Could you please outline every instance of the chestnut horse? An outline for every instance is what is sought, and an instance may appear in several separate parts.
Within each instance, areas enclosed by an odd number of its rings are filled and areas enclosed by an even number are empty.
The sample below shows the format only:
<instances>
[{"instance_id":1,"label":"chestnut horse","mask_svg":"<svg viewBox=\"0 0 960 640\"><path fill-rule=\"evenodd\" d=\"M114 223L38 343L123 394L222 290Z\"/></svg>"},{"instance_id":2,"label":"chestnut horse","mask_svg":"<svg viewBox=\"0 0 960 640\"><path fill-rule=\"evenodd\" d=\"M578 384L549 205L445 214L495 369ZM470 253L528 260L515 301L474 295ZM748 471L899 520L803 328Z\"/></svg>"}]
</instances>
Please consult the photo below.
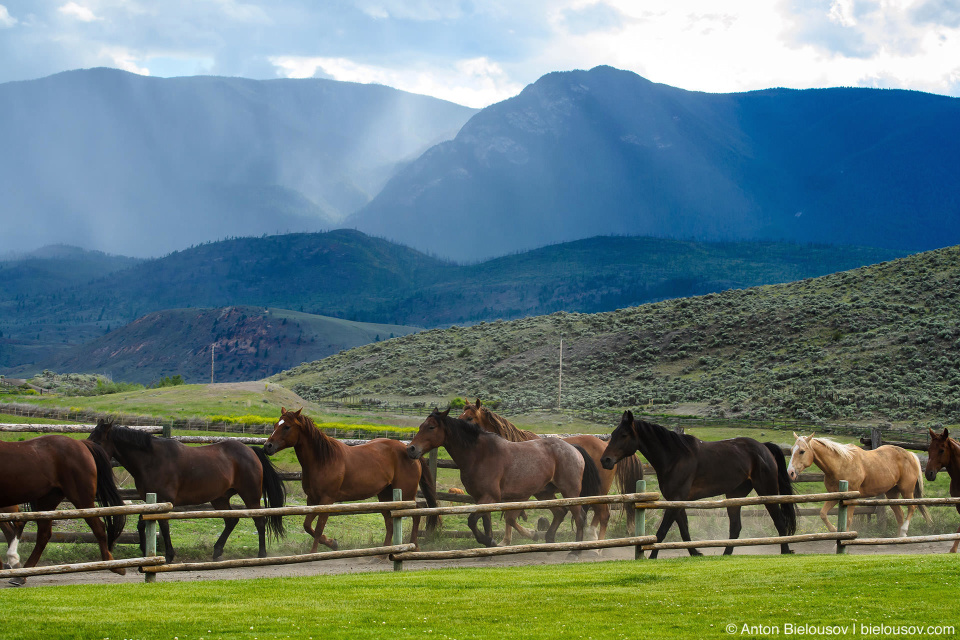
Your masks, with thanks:
<instances>
[{"instance_id":1,"label":"chestnut horse","mask_svg":"<svg viewBox=\"0 0 960 640\"><path fill-rule=\"evenodd\" d=\"M590 456L598 468L600 483L600 495L607 495L615 478L621 493L631 493L636 491L636 481L643 479L643 471L641 461L636 455L625 458L617 463L613 471L600 468L600 459L606 445L603 441L593 435L577 435L561 438L566 442L583 448ZM484 406L478 397L474 405L467 402L459 418L475 423L482 429L514 442L518 442L537 439L539 435L530 431L519 429L508 420ZM610 514L610 506L605 505L594 505L594 515L587 538L604 540ZM511 528L529 538L536 538L535 533L518 524L516 520L518 512L505 512L506 528L503 545L511 545Z\"/></svg>"},{"instance_id":2,"label":"chestnut horse","mask_svg":"<svg viewBox=\"0 0 960 640\"><path fill-rule=\"evenodd\" d=\"M101 419L89 437L90 441L98 443L127 470L133 478L141 499L145 499L147 493L155 493L158 502L170 502L177 506L211 503L216 510L230 510L230 497L239 495L247 509L259 508L262 494L268 507L282 507L285 501L285 488L276 470L260 448L246 446L232 439L205 446L189 447L175 440L155 437L138 430L115 425ZM266 530L278 538L284 534L282 516L253 517L259 536L258 557L266 557ZM226 542L240 518L224 518L224 529L214 546L213 559L221 557ZM169 520L158 520L163 539L166 562L171 563L176 553L170 538ZM141 519L138 525L141 549L145 549L145 521Z\"/></svg>"},{"instance_id":3,"label":"chestnut horse","mask_svg":"<svg viewBox=\"0 0 960 640\"><path fill-rule=\"evenodd\" d=\"M618 460L639 450L655 469L661 493L666 501L693 500L724 494L729 498L746 497L754 488L759 496L793 494L783 451L775 443L762 443L750 438L742 437L713 442L704 442L690 435L676 433L654 423L635 419L631 411L625 411L602 457L602 465L609 470ZM796 528L796 507L792 504L766 504L766 508L780 536L794 535ZM683 540L690 541L685 508L664 509L664 517L656 535L661 543L675 520ZM730 539L737 539L741 530L740 506L727 507ZM792 553L788 544L782 543L780 553ZM703 555L693 547L687 550L692 556ZM724 549L724 555L732 554L733 546ZM658 552L655 548L650 557L656 559Z\"/></svg>"},{"instance_id":4,"label":"chestnut horse","mask_svg":"<svg viewBox=\"0 0 960 640\"><path fill-rule=\"evenodd\" d=\"M422 424L407 449L410 458L416 458L442 445L459 467L461 481L466 491L480 504L526 500L535 495L539 499L552 499L558 491L566 498L600 494L599 476L591 458L583 449L554 438L539 438L530 441L512 442L482 430L475 423L449 417L449 408L444 412L435 409ZM478 542L487 546L497 546L491 536L490 513L470 513L468 524ZM552 542L567 509L561 507L551 509L554 519L545 535L546 542ZM583 511L579 505L570 507L576 527L576 539L582 541L584 521ZM476 523L482 517L485 534L480 533Z\"/></svg>"},{"instance_id":5,"label":"chestnut horse","mask_svg":"<svg viewBox=\"0 0 960 640\"><path fill-rule=\"evenodd\" d=\"M814 463L824 472L824 485L828 492L838 492L840 480L847 480L849 491L859 491L862 497L871 497L884 494L891 499L899 494L906 498L923 498L923 481L919 459L915 454L893 445L885 445L873 450L865 450L852 444L844 445L827 438L803 437L794 433L795 441L788 470L791 479L795 479L800 473ZM891 505L899 527L899 537L905 537L916 505L909 505L905 521L900 505ZM828 520L827 513L838 501L827 501L820 512L820 516L830 531L836 531L836 527ZM920 511L927 521L932 521L925 506L920 506Z\"/></svg>"},{"instance_id":6,"label":"chestnut horse","mask_svg":"<svg viewBox=\"0 0 960 640\"><path fill-rule=\"evenodd\" d=\"M955 497L960 497L960 444L954 439L949 437L949 433L946 428L938 435L928 428L931 440L928 450L928 460L925 471L927 481L935 481L937 472L945 467L950 477L950 496ZM960 540L955 540L949 552L956 554ZM960 504L956 504L956 508L960 513ZM960 533L959 527L956 533Z\"/></svg>"},{"instance_id":7,"label":"chestnut horse","mask_svg":"<svg viewBox=\"0 0 960 640\"><path fill-rule=\"evenodd\" d=\"M20 442L0 442L0 505L17 505L30 502L39 511L53 510L66 498L78 509L93 508L97 503L101 506L117 506L124 505L114 481L109 457L100 446L85 440L77 440L61 435L47 435ZM98 543L102 560L113 560L111 549L125 526L126 516L115 515L103 518L93 517L85 518ZM52 534L52 520L38 520L36 543L24 567L29 568L36 565ZM14 578L10 583L20 586L26 581L22 578ZM110 571L124 576L125 569L117 568Z\"/></svg>"},{"instance_id":8,"label":"chestnut horse","mask_svg":"<svg viewBox=\"0 0 960 640\"><path fill-rule=\"evenodd\" d=\"M361 445L349 446L323 433L308 416L302 414L302 408L294 412L281 408L281 416L263 449L269 456L289 447L293 447L302 469L302 485L309 505L324 505L345 501L362 500L376 496L381 502L393 500L393 488L401 489L403 500L416 500L418 483L429 507L437 507L434 483L428 464L423 459L408 459L404 444L397 440L380 438ZM334 550L338 549L338 542L322 534L329 514L308 514L304 521L303 528L313 539L311 553L315 553L321 543ZM383 546L392 546L393 522L389 511L383 511L385 534ZM414 516L411 528L410 543L417 544L419 516ZM430 516L427 521L427 532L432 531L438 523L438 516ZM315 529L310 526L315 517L317 521Z\"/></svg>"}]
</instances>

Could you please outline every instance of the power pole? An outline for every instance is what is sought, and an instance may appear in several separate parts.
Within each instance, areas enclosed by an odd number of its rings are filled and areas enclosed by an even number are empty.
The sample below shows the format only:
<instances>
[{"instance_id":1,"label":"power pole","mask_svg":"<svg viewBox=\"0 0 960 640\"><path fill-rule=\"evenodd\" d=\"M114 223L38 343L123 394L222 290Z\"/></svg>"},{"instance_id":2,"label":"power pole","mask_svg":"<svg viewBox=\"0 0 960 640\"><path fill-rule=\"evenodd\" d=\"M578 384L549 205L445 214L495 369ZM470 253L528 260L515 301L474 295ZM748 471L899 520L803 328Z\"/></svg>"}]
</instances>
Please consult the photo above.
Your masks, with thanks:
<instances>
[{"instance_id":1,"label":"power pole","mask_svg":"<svg viewBox=\"0 0 960 640\"><path fill-rule=\"evenodd\" d=\"M215 343L211 343L211 374L210 383L213 384L214 382L214 376L215 354Z\"/></svg>"},{"instance_id":2,"label":"power pole","mask_svg":"<svg viewBox=\"0 0 960 640\"><path fill-rule=\"evenodd\" d=\"M560 345L559 374L558 379L558 410L561 406L562 392L562 371L563 349L563 337L561 332Z\"/></svg>"}]
</instances>

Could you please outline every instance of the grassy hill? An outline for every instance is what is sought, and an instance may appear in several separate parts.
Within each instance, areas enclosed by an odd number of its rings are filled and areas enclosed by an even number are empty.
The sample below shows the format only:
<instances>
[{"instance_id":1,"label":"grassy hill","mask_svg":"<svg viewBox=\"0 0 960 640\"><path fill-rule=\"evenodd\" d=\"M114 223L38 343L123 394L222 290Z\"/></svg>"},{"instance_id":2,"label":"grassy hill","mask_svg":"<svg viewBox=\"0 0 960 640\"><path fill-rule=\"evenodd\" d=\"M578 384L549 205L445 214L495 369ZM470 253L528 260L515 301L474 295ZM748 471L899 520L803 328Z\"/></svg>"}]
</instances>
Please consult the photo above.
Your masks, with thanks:
<instances>
[{"instance_id":1,"label":"grassy hill","mask_svg":"<svg viewBox=\"0 0 960 640\"><path fill-rule=\"evenodd\" d=\"M272 377L308 399L348 394L375 397L440 397L456 394L500 399L511 407L556 405L560 336L564 338L563 405L569 407L649 407L654 410L761 418L778 416L817 421L842 419L879 422L924 420L960 422L960 247L952 247L819 278L673 300L600 314L563 313L425 332L351 350Z\"/></svg>"}]
</instances>

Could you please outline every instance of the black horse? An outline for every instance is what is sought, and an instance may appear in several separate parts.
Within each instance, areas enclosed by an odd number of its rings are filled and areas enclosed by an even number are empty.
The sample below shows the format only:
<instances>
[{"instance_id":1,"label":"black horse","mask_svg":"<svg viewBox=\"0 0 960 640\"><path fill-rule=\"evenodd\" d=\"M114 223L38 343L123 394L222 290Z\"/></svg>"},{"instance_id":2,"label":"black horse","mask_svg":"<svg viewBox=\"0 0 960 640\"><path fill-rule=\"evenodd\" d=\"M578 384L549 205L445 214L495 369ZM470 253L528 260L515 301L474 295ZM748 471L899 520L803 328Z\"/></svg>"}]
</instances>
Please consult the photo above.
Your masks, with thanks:
<instances>
[{"instance_id":1,"label":"black horse","mask_svg":"<svg viewBox=\"0 0 960 640\"><path fill-rule=\"evenodd\" d=\"M175 440L153 437L143 432L100 420L88 439L100 445L132 475L141 499L145 499L147 493L155 493L159 502L170 502L177 506L211 503L216 510L230 510L230 496L239 495L247 509L259 508L262 494L268 507L284 506L286 491L274 466L259 447L249 447L233 440L197 447L188 447ZM259 557L266 557L265 528L278 538L284 534L282 515L253 517L259 536ZM220 558L227 539L238 522L238 518L224 518L225 527L214 546L213 560ZM159 527L164 541L166 562L171 562L176 555L170 539L168 520L159 520ZM141 519L138 525L142 550L145 542L145 522Z\"/></svg>"},{"instance_id":2,"label":"black horse","mask_svg":"<svg viewBox=\"0 0 960 640\"><path fill-rule=\"evenodd\" d=\"M714 442L704 442L690 435L679 434L653 423L635 419L631 411L625 411L618 426L614 431L601 459L604 468L611 469L617 461L639 450L655 469L661 493L666 500L694 500L724 494L729 498L745 497L754 489L760 495L793 495L784 454L775 443L762 443L750 438L742 437ZM781 536L793 535L796 530L797 507L792 504L767 504L766 508ZM657 541L661 543L675 520L684 541L690 541L685 508L664 509L663 520L657 532ZM737 539L741 530L740 506L727 507L730 524L729 539ZM788 544L781 544L781 553L792 553ZM688 552L693 556L703 554L691 547ZM725 556L733 553L733 547L727 546L724 551ZM653 550L650 557L656 559L658 551Z\"/></svg>"}]
</instances>

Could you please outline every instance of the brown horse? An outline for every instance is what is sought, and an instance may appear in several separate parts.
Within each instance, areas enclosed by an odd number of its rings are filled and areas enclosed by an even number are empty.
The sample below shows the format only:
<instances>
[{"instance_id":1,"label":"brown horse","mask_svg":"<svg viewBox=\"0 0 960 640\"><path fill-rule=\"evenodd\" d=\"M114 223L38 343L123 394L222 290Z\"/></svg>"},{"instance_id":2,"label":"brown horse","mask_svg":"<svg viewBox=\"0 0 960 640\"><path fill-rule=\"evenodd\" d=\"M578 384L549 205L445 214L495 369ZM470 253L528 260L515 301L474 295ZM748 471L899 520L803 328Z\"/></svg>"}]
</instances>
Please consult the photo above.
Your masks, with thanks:
<instances>
[{"instance_id":1,"label":"brown horse","mask_svg":"<svg viewBox=\"0 0 960 640\"><path fill-rule=\"evenodd\" d=\"M532 495L540 499L552 499L558 491L566 498L599 494L599 477L592 460L586 452L557 438L539 438L530 441L512 442L482 430L475 423L449 417L449 409L442 413L435 409L422 424L406 451L412 459L443 445L459 468L461 481L468 494L475 498L478 504L526 500ZM495 546L491 533L490 513L470 513L468 524L478 542L487 546ZM554 519L545 535L547 542L552 542L566 511L563 507L551 509ZM580 505L569 508L576 524L578 542L583 538L584 519ZM480 533L476 523L483 517L485 534Z\"/></svg>"},{"instance_id":2,"label":"brown horse","mask_svg":"<svg viewBox=\"0 0 960 640\"><path fill-rule=\"evenodd\" d=\"M792 495L792 490L783 453L775 443L762 443L750 438L742 437L707 443L687 434L678 434L655 423L635 419L631 411L625 411L613 434L602 458L603 467L610 469L616 461L639 450L655 469L661 494L668 501L694 500L724 494L728 498L746 497L753 489L759 495ZM796 530L796 505L766 504L766 508L780 536L791 536ZM656 535L658 542L662 542L673 523L677 522L683 541L690 541L686 511L682 508L664 509L664 516ZM740 506L727 507L730 539L737 539L742 529ZM781 553L792 553L787 543L781 543ZM694 548L688 548L690 556L703 555ZM733 553L733 546L724 549L725 556ZM655 548L650 557L656 559L658 552Z\"/></svg>"},{"instance_id":3,"label":"brown horse","mask_svg":"<svg viewBox=\"0 0 960 640\"><path fill-rule=\"evenodd\" d=\"M123 504L114 481L109 457L100 446L88 441L77 440L61 435L47 435L21 442L0 442L0 505L17 505L30 502L40 511L54 510L66 498L77 508L93 508L96 502L102 506L119 506ZM106 516L106 524L98 517L84 518L97 540L102 560L113 560L111 550L125 523L125 516ZM52 520L38 520L36 543L24 567L28 568L36 565L52 534ZM14 578L10 584L23 585L24 578ZM118 568L110 570L123 576L126 569Z\"/></svg>"},{"instance_id":4,"label":"brown horse","mask_svg":"<svg viewBox=\"0 0 960 640\"><path fill-rule=\"evenodd\" d=\"M211 503L216 510L230 510L230 497L238 495L248 509L259 508L262 494L268 507L281 507L285 501L285 488L276 470L260 448L247 446L233 440L197 447L188 447L175 440L155 437L140 431L100 420L88 439L99 444L131 474L141 499L145 499L147 493L155 493L158 502L170 502L177 506ZM258 557L266 557L266 530L278 538L284 534L282 516L260 517L253 518L259 537ZM218 559L222 554L225 543L238 522L239 518L224 518L224 529L214 546L213 559ZM171 563L176 553L170 538L168 520L158 520L163 539L166 562ZM141 519L138 525L141 549L145 549L145 522Z\"/></svg>"},{"instance_id":5,"label":"brown horse","mask_svg":"<svg viewBox=\"0 0 960 640\"><path fill-rule=\"evenodd\" d=\"M827 438L803 437L794 433L795 441L788 470L791 480L795 480L798 475L812 464L816 464L824 473L824 485L828 492L839 491L839 480L847 480L849 491L859 491L865 498L884 494L889 498L894 498L899 494L906 498L923 498L923 481L919 458L914 454L894 445L885 445L873 450L865 450L853 445L844 445ZM914 505L909 506L905 521L900 505L891 505L899 526L899 537L905 537L915 509ZM827 513L838 501L827 501L820 512L820 516L830 531L836 531L836 527L828 520ZM927 521L932 521L925 506L920 506L920 511Z\"/></svg>"},{"instance_id":6,"label":"brown horse","mask_svg":"<svg viewBox=\"0 0 960 640\"><path fill-rule=\"evenodd\" d=\"M928 450L928 460L925 471L927 481L935 481L937 472L945 467L950 477L950 495L954 497L960 497L960 444L954 439L949 437L949 433L946 427L940 435L929 429L931 440ZM955 540L949 552L956 554L960 540ZM960 504L956 504L956 508L960 513ZM959 527L956 533L960 533Z\"/></svg>"},{"instance_id":7,"label":"brown horse","mask_svg":"<svg viewBox=\"0 0 960 640\"><path fill-rule=\"evenodd\" d=\"M19 540L26 522L9 522L5 521L0 523L0 532L2 532L8 547L3 568L20 568L20 559L17 551ZM16 513L20 511L18 504L12 506L0 508L0 513Z\"/></svg>"},{"instance_id":8,"label":"brown horse","mask_svg":"<svg viewBox=\"0 0 960 640\"><path fill-rule=\"evenodd\" d=\"M613 470L602 469L600 459L607 444L597 437L589 435L578 435L562 438L565 442L581 447L590 455L598 469L600 481L600 495L608 494L615 478L621 493L633 493L636 489L636 481L643 479L643 469L639 458L635 455L625 458L617 463ZM541 437L530 431L519 429L508 420L484 406L478 397L474 405L467 402L459 419L465 420L475 423L482 429L514 442L533 440ZM584 535L589 539L604 539L610 515L609 505L596 505L590 530ZM511 545L511 527L525 537L536 538L535 533L521 526L516 522L517 512L505 512L506 528L503 545Z\"/></svg>"},{"instance_id":9,"label":"brown horse","mask_svg":"<svg viewBox=\"0 0 960 640\"><path fill-rule=\"evenodd\" d=\"M375 496L382 502L393 500L393 488L401 489L403 500L416 500L418 483L429 507L437 507L433 478L426 462L418 457L412 460L407 457L405 445L397 440L382 438L352 447L324 434L301 409L294 412L282 408L280 417L263 450L269 455L293 446L302 469L302 485L309 505L325 505L343 501L362 500ZM338 549L338 542L322 534L329 515L325 514L310 514L305 517L303 528L313 539L311 553L315 553L321 543L334 550ZM383 546L392 545L393 521L389 511L383 511L385 534ZM411 528L410 543L417 544L419 516L414 516ZM434 530L439 517L431 515L427 522L427 532ZM315 529L310 526L314 518L318 521Z\"/></svg>"}]
</instances>

